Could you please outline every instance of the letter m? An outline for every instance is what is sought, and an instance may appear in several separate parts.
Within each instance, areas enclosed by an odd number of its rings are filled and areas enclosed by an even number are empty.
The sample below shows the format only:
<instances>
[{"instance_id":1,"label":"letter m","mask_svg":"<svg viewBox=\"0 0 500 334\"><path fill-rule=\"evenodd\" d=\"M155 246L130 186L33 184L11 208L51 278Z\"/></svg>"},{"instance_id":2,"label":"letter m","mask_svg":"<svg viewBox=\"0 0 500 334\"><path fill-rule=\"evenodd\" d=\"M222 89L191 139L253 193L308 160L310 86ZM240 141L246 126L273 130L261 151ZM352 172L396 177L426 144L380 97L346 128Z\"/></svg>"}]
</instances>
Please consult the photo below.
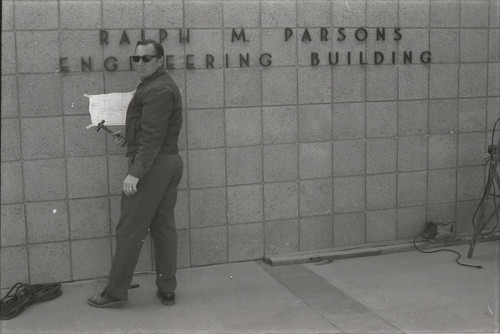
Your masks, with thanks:
<instances>
[{"instance_id":1,"label":"letter m","mask_svg":"<svg viewBox=\"0 0 500 334\"><path fill-rule=\"evenodd\" d=\"M245 42L247 41L245 36L245 32L243 28L241 29L239 35L236 31L233 27L232 32L231 42L234 42L236 38L238 40L244 39L242 40Z\"/></svg>"}]
</instances>

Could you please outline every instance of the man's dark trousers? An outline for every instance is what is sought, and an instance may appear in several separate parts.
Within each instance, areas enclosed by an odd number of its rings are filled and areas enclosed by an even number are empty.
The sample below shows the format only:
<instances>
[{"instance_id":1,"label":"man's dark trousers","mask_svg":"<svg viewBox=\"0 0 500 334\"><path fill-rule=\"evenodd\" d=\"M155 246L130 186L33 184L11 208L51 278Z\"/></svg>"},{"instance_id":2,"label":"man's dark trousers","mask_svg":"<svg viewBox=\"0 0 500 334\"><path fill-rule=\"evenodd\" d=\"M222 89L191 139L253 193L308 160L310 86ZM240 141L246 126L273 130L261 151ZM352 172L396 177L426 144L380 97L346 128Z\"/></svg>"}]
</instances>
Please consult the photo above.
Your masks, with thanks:
<instances>
[{"instance_id":1,"label":"man's dark trousers","mask_svg":"<svg viewBox=\"0 0 500 334\"><path fill-rule=\"evenodd\" d=\"M122 193L121 206L121 216L116 229L116 249L107 285L104 291L111 297L122 299L127 299L128 291L144 240L149 229L154 243L155 264L157 273L156 284L159 290L166 293L174 291L177 284L175 275L177 267L177 239L174 210L177 198L177 189L183 173L183 161L177 153L170 155L158 155L150 170L139 180L136 193L128 197ZM129 163L133 163L133 158L129 158Z\"/></svg>"}]
</instances>

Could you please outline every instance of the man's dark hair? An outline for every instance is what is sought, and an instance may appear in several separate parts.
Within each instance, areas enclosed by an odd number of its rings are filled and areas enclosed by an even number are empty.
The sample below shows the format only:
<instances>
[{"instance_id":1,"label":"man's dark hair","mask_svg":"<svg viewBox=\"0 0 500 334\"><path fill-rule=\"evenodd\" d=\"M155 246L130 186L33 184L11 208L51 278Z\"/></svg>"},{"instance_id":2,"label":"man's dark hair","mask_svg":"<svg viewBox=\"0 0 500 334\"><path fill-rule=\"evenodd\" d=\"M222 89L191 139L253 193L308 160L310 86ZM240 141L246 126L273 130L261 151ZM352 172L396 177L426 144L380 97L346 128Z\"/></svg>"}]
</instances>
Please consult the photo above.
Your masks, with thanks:
<instances>
[{"instance_id":1,"label":"man's dark hair","mask_svg":"<svg viewBox=\"0 0 500 334\"><path fill-rule=\"evenodd\" d=\"M159 57L163 57L164 55L164 49L161 43L151 39L147 39L141 41L141 40L136 43L136 48L140 45L150 45L150 44L154 46L156 53L157 56Z\"/></svg>"}]
</instances>

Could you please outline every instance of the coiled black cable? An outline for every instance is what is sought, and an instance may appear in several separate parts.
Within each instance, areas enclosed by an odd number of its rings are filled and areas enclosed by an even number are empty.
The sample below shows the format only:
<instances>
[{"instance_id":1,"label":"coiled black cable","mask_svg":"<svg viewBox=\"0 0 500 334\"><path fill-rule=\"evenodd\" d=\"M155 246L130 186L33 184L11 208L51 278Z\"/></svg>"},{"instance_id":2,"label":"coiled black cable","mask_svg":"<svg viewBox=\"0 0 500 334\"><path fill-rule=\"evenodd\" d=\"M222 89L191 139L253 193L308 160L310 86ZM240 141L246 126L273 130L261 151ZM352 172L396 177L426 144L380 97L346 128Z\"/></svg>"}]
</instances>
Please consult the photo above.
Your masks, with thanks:
<instances>
[{"instance_id":1,"label":"coiled black cable","mask_svg":"<svg viewBox=\"0 0 500 334\"><path fill-rule=\"evenodd\" d=\"M62 295L61 285L60 283L38 284L32 285L21 283L16 283L0 301L0 320L9 320L19 315L29 306L35 303L48 301L56 298Z\"/></svg>"}]
</instances>

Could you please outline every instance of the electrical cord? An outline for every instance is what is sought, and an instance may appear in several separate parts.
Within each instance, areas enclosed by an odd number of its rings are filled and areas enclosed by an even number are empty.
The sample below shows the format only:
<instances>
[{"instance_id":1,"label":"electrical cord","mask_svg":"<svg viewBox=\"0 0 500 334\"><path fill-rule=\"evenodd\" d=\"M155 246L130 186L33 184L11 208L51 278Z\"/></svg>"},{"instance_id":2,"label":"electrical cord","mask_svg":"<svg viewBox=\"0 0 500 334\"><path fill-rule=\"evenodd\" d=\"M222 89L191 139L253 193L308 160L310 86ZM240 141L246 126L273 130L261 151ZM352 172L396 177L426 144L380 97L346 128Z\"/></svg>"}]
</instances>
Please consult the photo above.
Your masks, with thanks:
<instances>
[{"instance_id":1,"label":"electrical cord","mask_svg":"<svg viewBox=\"0 0 500 334\"><path fill-rule=\"evenodd\" d=\"M421 236L426 232L422 232L413 238L413 244L415 248L416 249L420 252L428 254L432 253L443 252L451 252L457 254L458 256L455 261L458 264L462 266L471 267L479 269L480 269L484 268L480 265L471 265L459 262L459 258L460 259L462 255L458 252L454 250L448 249L441 249L430 251L425 251L418 248L416 244L416 239L420 236Z\"/></svg>"},{"instance_id":2,"label":"electrical cord","mask_svg":"<svg viewBox=\"0 0 500 334\"><path fill-rule=\"evenodd\" d=\"M19 315L29 306L35 303L48 301L56 298L62 295L61 284L59 283L40 284L32 285L21 283L16 283L8 292L5 297L0 300L0 320L9 320Z\"/></svg>"}]
</instances>

